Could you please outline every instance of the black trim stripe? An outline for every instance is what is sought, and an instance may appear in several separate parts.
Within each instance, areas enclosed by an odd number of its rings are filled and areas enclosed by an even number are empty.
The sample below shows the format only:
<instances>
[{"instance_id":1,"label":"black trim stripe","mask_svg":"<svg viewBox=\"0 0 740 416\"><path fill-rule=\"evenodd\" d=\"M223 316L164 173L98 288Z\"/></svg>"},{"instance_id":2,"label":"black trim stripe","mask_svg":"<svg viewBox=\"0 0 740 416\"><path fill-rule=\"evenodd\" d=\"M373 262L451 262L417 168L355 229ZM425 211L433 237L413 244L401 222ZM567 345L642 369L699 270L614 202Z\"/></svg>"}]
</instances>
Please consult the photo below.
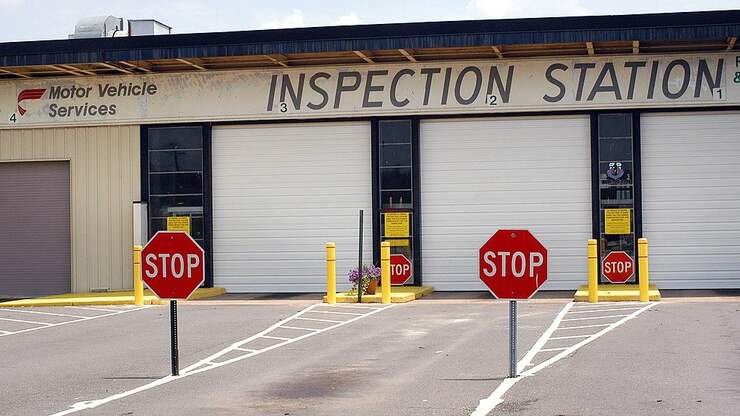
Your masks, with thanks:
<instances>
[{"instance_id":1,"label":"black trim stripe","mask_svg":"<svg viewBox=\"0 0 740 416\"><path fill-rule=\"evenodd\" d=\"M104 38L14 42L0 44L0 66L11 66L91 63L95 62L201 58L252 55L314 53L363 50L413 49L501 45L620 41L682 41L716 39L722 40L740 33L740 10L694 12L511 19L382 24L286 29Z\"/></svg>"}]
</instances>

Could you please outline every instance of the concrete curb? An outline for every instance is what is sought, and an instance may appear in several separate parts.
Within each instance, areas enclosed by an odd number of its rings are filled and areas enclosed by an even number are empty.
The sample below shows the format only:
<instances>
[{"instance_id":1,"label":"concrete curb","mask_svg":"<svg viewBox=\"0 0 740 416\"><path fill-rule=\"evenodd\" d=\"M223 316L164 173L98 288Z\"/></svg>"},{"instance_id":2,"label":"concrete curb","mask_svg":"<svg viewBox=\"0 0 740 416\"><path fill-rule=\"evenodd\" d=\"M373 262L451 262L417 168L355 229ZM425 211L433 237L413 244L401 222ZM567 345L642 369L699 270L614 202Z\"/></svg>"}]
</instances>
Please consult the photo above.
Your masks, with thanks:
<instances>
[{"instance_id":1,"label":"concrete curb","mask_svg":"<svg viewBox=\"0 0 740 416\"><path fill-rule=\"evenodd\" d=\"M598 287L598 300L601 302L628 301L639 301L639 286L636 284L600 284ZM575 302L588 302L588 285L580 285L573 298ZM661 296L660 292L655 285L649 285L649 301L661 301Z\"/></svg>"},{"instance_id":2,"label":"concrete curb","mask_svg":"<svg viewBox=\"0 0 740 416\"><path fill-rule=\"evenodd\" d=\"M393 286L391 289L391 303L407 303L434 292L434 288L430 286ZM336 303L357 303L357 294L349 292L341 292L336 294ZM362 295L362 303L381 303L381 298L380 287L375 295ZM326 296L323 297L323 302L326 303Z\"/></svg>"},{"instance_id":3,"label":"concrete curb","mask_svg":"<svg viewBox=\"0 0 740 416\"><path fill-rule=\"evenodd\" d=\"M30 307L53 306L74 306L97 305L134 305L134 295L133 291L117 291L115 292L91 293L70 293L50 296L9 301L0 303L0 307ZM188 300L197 300L209 298L221 295L225 293L225 289L221 288L198 288ZM168 300L161 300L149 290L144 290L144 305L153 305L166 304Z\"/></svg>"}]
</instances>

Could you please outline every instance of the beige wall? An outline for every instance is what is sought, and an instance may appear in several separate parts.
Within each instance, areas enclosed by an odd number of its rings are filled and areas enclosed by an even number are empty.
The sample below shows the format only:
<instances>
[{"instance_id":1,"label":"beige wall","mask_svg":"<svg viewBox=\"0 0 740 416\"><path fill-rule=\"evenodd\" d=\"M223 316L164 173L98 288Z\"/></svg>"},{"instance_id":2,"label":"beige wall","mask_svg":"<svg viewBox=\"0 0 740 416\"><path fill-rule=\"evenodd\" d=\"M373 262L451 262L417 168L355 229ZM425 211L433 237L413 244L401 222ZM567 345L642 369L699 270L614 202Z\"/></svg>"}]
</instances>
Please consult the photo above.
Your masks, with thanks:
<instances>
[{"instance_id":1,"label":"beige wall","mask_svg":"<svg viewBox=\"0 0 740 416\"><path fill-rule=\"evenodd\" d=\"M106 127L31 129L0 131L0 161L69 160L71 181L72 291L88 291L92 289L127 289L132 287L131 247L132 243L132 202L140 199L140 139L139 126L114 126Z\"/></svg>"}]
</instances>

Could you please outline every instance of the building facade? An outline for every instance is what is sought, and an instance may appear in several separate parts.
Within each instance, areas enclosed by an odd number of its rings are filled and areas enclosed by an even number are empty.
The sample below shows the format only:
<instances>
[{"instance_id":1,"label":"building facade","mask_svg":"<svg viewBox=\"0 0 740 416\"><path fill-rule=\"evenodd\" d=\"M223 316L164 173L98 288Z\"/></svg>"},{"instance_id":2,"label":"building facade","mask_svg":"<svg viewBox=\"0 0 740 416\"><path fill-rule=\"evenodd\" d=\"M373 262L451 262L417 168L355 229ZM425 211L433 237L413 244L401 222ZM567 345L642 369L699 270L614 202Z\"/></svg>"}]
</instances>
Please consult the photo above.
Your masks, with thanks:
<instances>
[{"instance_id":1,"label":"building facade","mask_svg":"<svg viewBox=\"0 0 740 416\"><path fill-rule=\"evenodd\" d=\"M430 285L439 290L485 290L478 278L478 249L497 228L528 228L548 248L550 277L543 289L572 290L585 281L586 239L597 238L601 256L621 250L635 257L637 237L650 239L651 281L663 289L740 288L740 181L734 171L740 156L740 51L735 43L740 27L740 11L423 23L9 43L0 45L0 177L0 229L7 231L0 244L0 260L8 266L0 274L0 298L65 292L131 288L132 203L147 201L149 235L166 228L168 217L190 217L192 236L207 252L207 284L224 287L231 292L319 292L324 290L324 242L336 241L340 275L357 261L358 210L365 210L365 258L377 261L380 240L390 240L393 252L405 254L414 264L413 283Z\"/></svg>"}]
</instances>

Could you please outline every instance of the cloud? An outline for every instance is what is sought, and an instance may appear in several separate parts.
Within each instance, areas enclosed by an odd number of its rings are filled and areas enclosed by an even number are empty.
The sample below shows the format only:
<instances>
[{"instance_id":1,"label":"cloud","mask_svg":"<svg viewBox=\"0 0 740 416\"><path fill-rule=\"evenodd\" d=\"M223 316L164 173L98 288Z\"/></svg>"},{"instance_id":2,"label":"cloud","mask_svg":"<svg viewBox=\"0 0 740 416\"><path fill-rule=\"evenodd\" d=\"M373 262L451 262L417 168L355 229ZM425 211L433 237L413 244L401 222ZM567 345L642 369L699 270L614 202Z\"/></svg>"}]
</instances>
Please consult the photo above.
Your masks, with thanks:
<instances>
[{"instance_id":1,"label":"cloud","mask_svg":"<svg viewBox=\"0 0 740 416\"><path fill-rule=\"evenodd\" d=\"M530 17L567 16L586 15L594 13L580 4L579 0L562 0L545 2L536 0L469 0L467 8L472 18L497 18Z\"/></svg>"},{"instance_id":2,"label":"cloud","mask_svg":"<svg viewBox=\"0 0 740 416\"><path fill-rule=\"evenodd\" d=\"M335 24L338 25L356 25L362 23L362 20L353 12L349 13L351 14L341 16L336 20Z\"/></svg>"},{"instance_id":3,"label":"cloud","mask_svg":"<svg viewBox=\"0 0 740 416\"><path fill-rule=\"evenodd\" d=\"M264 29L293 28L305 26L305 22L304 15L302 11L298 9L294 9L290 15L284 16L280 18L271 20L265 22L260 26Z\"/></svg>"}]
</instances>

